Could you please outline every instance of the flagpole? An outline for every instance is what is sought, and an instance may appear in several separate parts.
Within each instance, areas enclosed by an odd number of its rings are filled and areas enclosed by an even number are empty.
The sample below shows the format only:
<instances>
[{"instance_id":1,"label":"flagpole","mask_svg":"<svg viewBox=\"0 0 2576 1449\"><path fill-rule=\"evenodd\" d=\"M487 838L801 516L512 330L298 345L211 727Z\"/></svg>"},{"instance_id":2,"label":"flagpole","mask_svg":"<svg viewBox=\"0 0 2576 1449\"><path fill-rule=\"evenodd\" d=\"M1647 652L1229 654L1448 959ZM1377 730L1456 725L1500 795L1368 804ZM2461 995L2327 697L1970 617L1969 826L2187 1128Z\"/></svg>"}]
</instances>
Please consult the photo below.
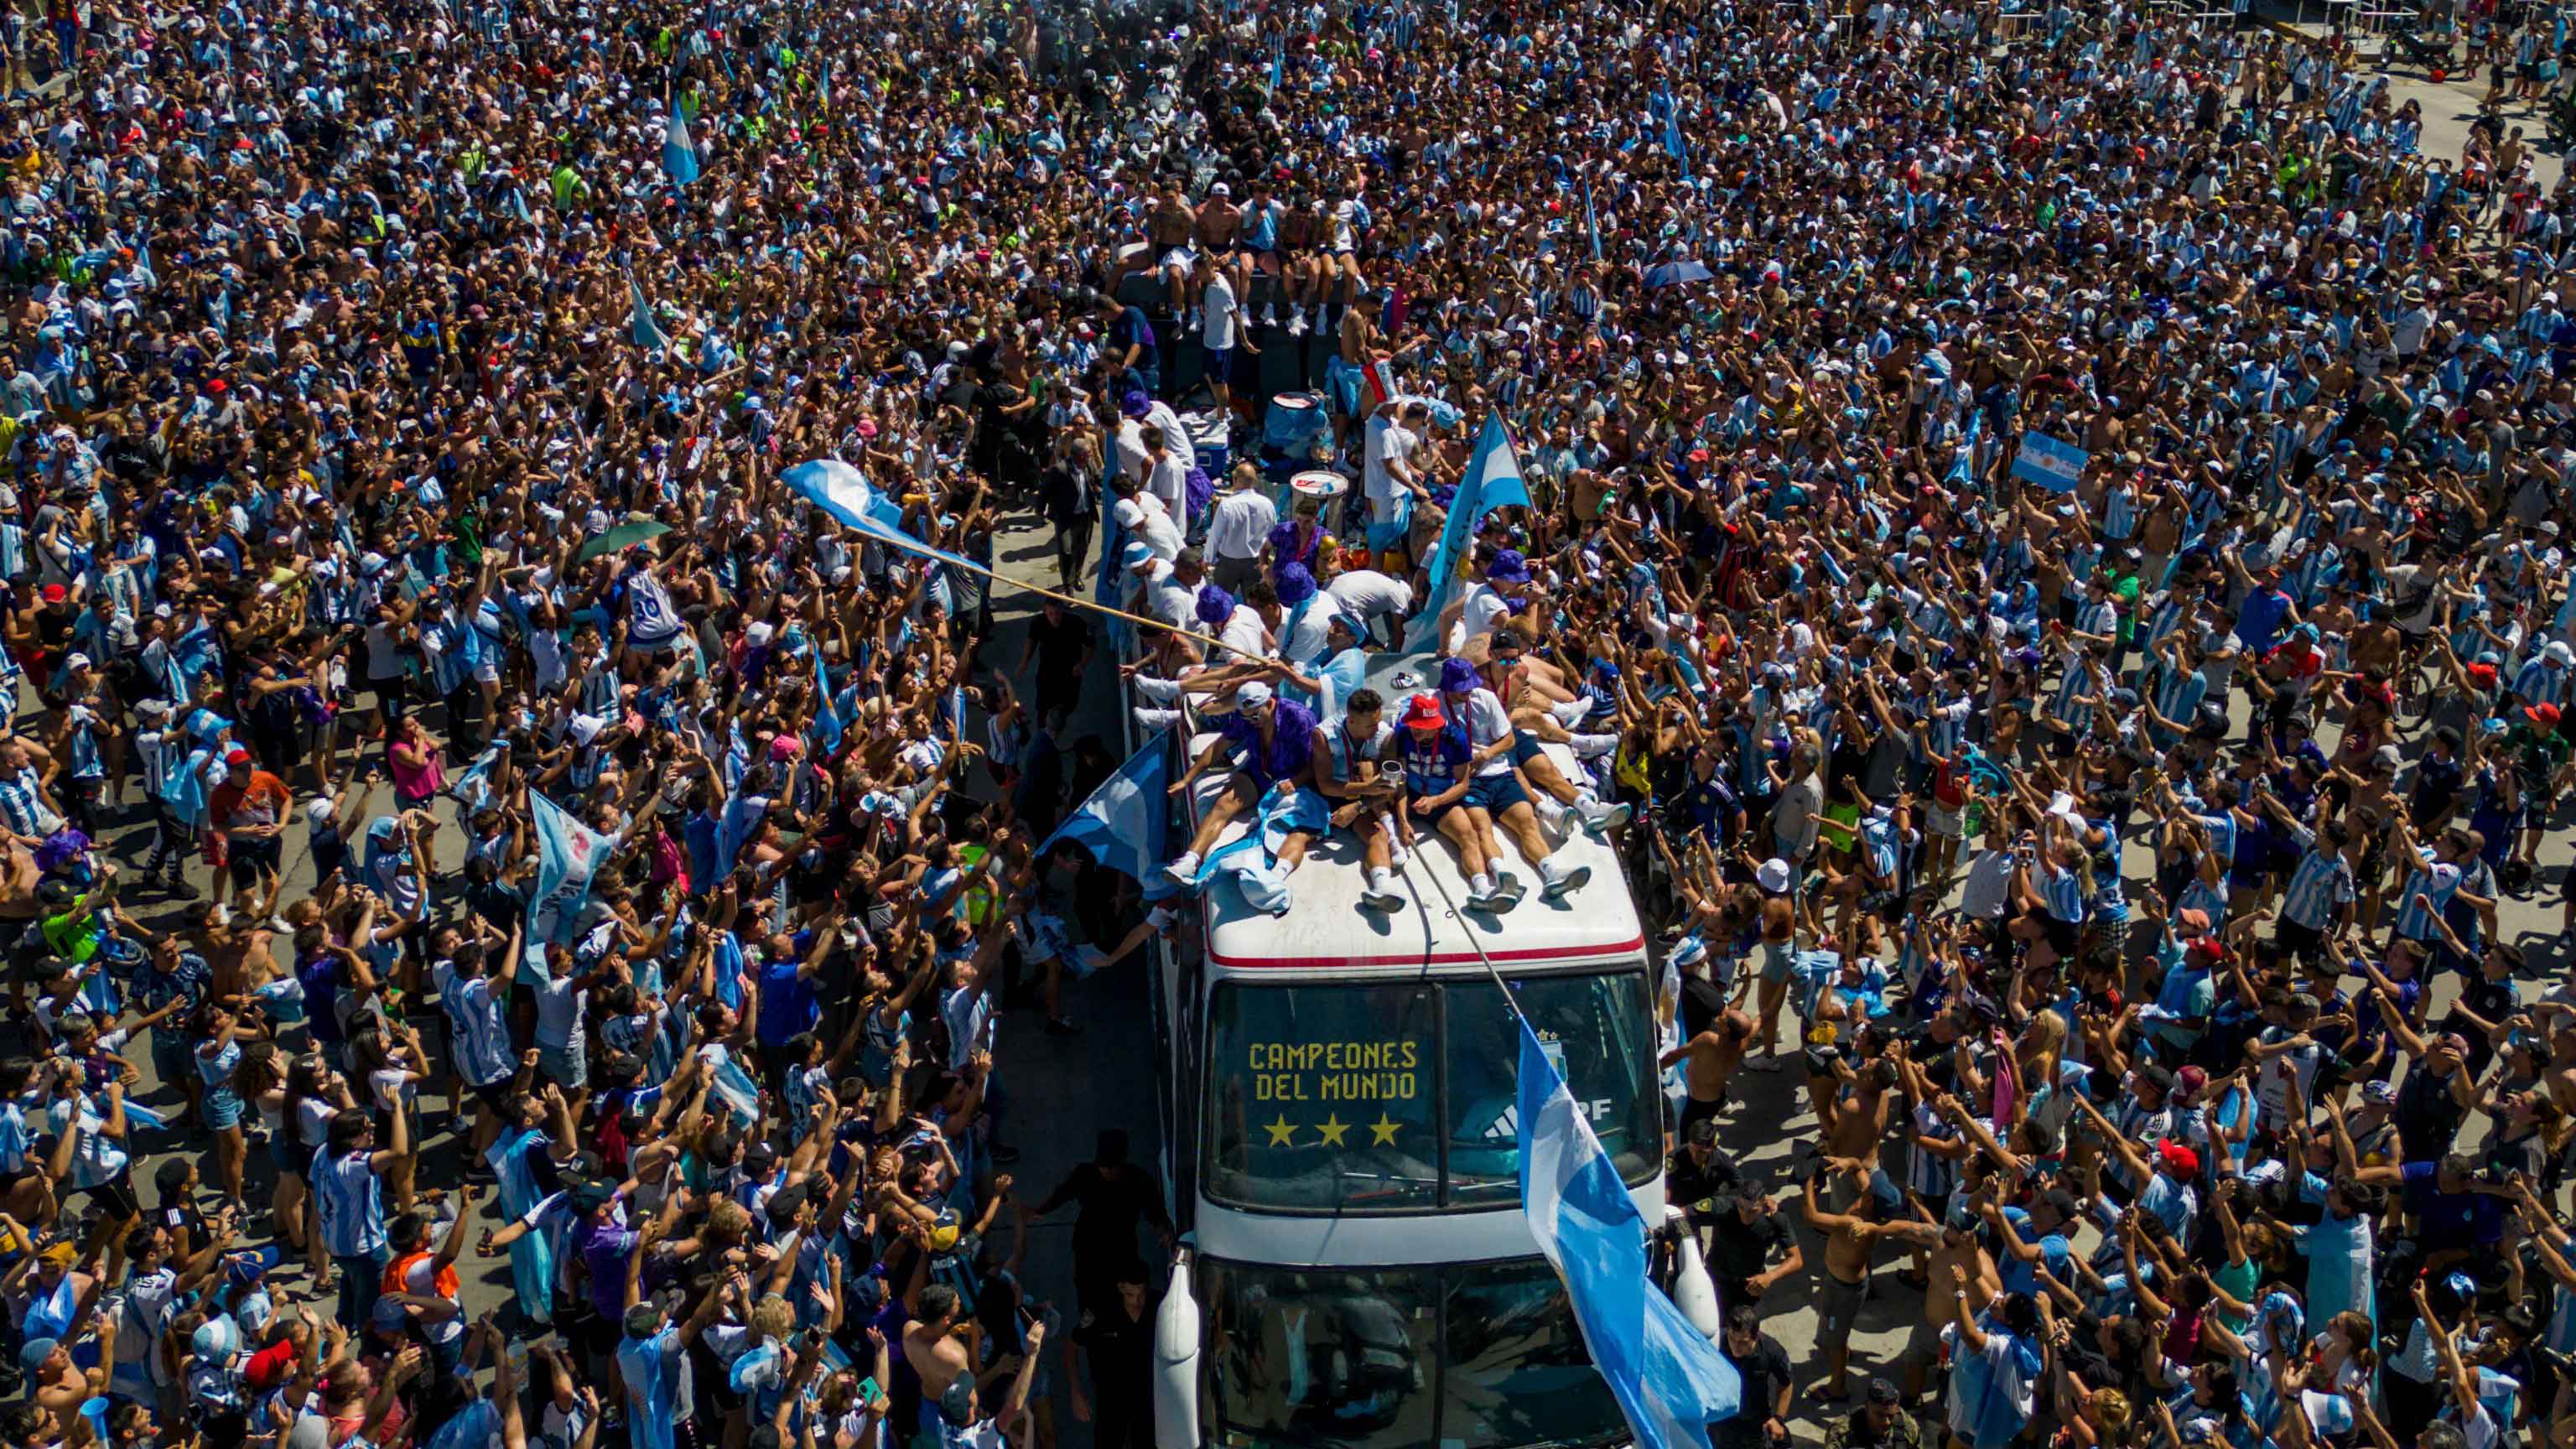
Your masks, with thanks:
<instances>
[{"instance_id":1,"label":"flagpole","mask_svg":"<svg viewBox=\"0 0 2576 1449\"><path fill-rule=\"evenodd\" d=\"M1479 939L1482 929L1462 911L1449 896L1444 885L1427 871L1425 877L1451 913L1466 929L1466 938L1516 1018L1525 1028L1530 1026L1511 989L1501 976L1498 968ZM1396 868L1409 887L1415 887L1415 900L1420 901L1418 882L1411 874L1408 862Z\"/></svg>"},{"instance_id":2,"label":"flagpole","mask_svg":"<svg viewBox=\"0 0 2576 1449\"><path fill-rule=\"evenodd\" d=\"M883 533L861 530L862 536L877 542L929 557L952 566L963 566L992 582L1039 595L1066 605L1141 625L1167 629L1176 634L1215 648L1232 649L1220 639L1171 624L1165 620L1138 615L1090 600L1083 599L998 573L989 567L952 555L941 556L944 552L892 528Z\"/></svg>"}]
</instances>

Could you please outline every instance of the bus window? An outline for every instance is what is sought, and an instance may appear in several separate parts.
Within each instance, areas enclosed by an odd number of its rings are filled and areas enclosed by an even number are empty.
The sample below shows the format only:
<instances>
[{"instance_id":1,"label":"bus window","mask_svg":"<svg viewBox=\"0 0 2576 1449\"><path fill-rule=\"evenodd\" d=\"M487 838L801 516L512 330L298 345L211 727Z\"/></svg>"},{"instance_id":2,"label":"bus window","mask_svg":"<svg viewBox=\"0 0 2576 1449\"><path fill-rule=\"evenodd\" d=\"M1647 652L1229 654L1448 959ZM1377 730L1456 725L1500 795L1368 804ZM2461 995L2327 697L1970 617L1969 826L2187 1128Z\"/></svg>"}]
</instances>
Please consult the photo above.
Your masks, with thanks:
<instances>
[{"instance_id":1,"label":"bus window","mask_svg":"<svg viewBox=\"0 0 2576 1449\"><path fill-rule=\"evenodd\" d=\"M1364 1273L1210 1263L1202 1298L1208 1309L1216 1430L1211 1442L1237 1449L1407 1449L1435 1442L1439 1269L1371 1269Z\"/></svg>"},{"instance_id":2,"label":"bus window","mask_svg":"<svg viewBox=\"0 0 2576 1449\"><path fill-rule=\"evenodd\" d=\"M1652 1090L1651 1020L1642 973L1631 971L1595 975L1535 977L1511 981L1512 991L1624 1181L1634 1183L1653 1173L1661 1152L1660 1102ZM1510 1007L1493 986L1458 982L1447 986L1446 1067L1450 1117L1448 1170L1452 1204L1491 1206L1518 1201L1517 1084L1520 1038Z\"/></svg>"},{"instance_id":3,"label":"bus window","mask_svg":"<svg viewBox=\"0 0 2576 1449\"><path fill-rule=\"evenodd\" d=\"M1623 1436L1624 1426L1614 1399L1597 1389L1600 1383L1559 1279L1543 1258L1451 1267L1444 1311L1447 1334L1441 1417L1441 1443L1461 1449L1504 1449L1508 1446L1588 1444Z\"/></svg>"},{"instance_id":4,"label":"bus window","mask_svg":"<svg viewBox=\"0 0 2576 1449\"><path fill-rule=\"evenodd\" d=\"M1435 1117L1437 992L1428 985L1324 985L1220 990L1215 1000L1208 1071L1209 1163L1203 1189L1215 1200L1253 1207L1368 1211L1436 1207L1439 1187L1438 1135Z\"/></svg>"}]
</instances>

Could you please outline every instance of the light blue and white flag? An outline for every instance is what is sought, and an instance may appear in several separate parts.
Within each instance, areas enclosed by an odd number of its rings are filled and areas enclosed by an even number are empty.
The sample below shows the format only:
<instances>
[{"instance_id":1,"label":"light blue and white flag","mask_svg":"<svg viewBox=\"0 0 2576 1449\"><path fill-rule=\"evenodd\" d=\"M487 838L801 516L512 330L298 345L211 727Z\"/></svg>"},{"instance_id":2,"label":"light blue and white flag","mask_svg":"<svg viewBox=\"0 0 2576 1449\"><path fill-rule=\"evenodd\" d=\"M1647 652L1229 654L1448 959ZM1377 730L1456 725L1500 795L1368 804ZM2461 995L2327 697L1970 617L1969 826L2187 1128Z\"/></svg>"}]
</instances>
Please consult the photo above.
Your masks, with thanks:
<instances>
[{"instance_id":1,"label":"light blue and white flag","mask_svg":"<svg viewBox=\"0 0 2576 1449\"><path fill-rule=\"evenodd\" d=\"M1538 1246L1562 1279L1596 1368L1610 1387L1640 1449L1709 1448L1708 1424L1733 1417L1741 1398L1741 1375L1648 1277L1646 1223L1544 1047L1522 1022L1516 1114L1522 1206Z\"/></svg>"},{"instance_id":2,"label":"light blue and white flag","mask_svg":"<svg viewBox=\"0 0 2576 1449\"><path fill-rule=\"evenodd\" d=\"M697 180L700 174L698 159L687 130L683 108L675 102L670 109L668 125L662 151L662 164L666 175L675 186L684 186Z\"/></svg>"},{"instance_id":3,"label":"light blue and white flag","mask_svg":"<svg viewBox=\"0 0 2576 1449\"><path fill-rule=\"evenodd\" d=\"M758 1120L759 1087L728 1051L711 1069L710 1094L724 1105L737 1124L746 1126Z\"/></svg>"},{"instance_id":4,"label":"light blue and white flag","mask_svg":"<svg viewBox=\"0 0 2576 1449\"><path fill-rule=\"evenodd\" d=\"M781 482L840 522L890 547L976 572L985 572L982 565L919 540L901 527L902 511L899 505L869 483L857 467L837 459L819 459L797 465L781 475Z\"/></svg>"},{"instance_id":5,"label":"light blue and white flag","mask_svg":"<svg viewBox=\"0 0 2576 1449\"><path fill-rule=\"evenodd\" d=\"M635 345L649 352L669 350L669 340L654 318L650 304L638 281L630 274L630 286L632 301L630 325L631 338Z\"/></svg>"},{"instance_id":6,"label":"light blue and white flag","mask_svg":"<svg viewBox=\"0 0 2576 1449\"><path fill-rule=\"evenodd\" d=\"M540 867L530 908L526 944L531 961L543 961L543 945L569 940L590 893L594 871L614 850L618 838L593 831L541 793L528 792L540 850Z\"/></svg>"},{"instance_id":7,"label":"light blue and white flag","mask_svg":"<svg viewBox=\"0 0 2576 1449\"><path fill-rule=\"evenodd\" d=\"M1506 505L1528 506L1531 501L1519 462L1498 412L1488 416L1470 464L1456 492L1427 571L1431 589L1424 608L1409 624L1403 644L1409 653L1431 647L1438 623L1454 589L1458 570L1486 513Z\"/></svg>"},{"instance_id":8,"label":"light blue and white flag","mask_svg":"<svg viewBox=\"0 0 2576 1449\"><path fill-rule=\"evenodd\" d=\"M449 793L466 809L467 818L493 804L493 771L507 743L502 741L484 750L450 786Z\"/></svg>"},{"instance_id":9,"label":"light blue and white flag","mask_svg":"<svg viewBox=\"0 0 2576 1449\"><path fill-rule=\"evenodd\" d=\"M2043 433L2031 432L2024 435L2012 466L2012 476L2058 493L2073 493L2089 463L2090 454L2085 450Z\"/></svg>"},{"instance_id":10,"label":"light blue and white flag","mask_svg":"<svg viewBox=\"0 0 2576 1449\"><path fill-rule=\"evenodd\" d=\"M828 755L837 750L844 733L843 723L835 706L828 672L821 649L818 645L813 651L815 702L815 712L810 733L819 754Z\"/></svg>"},{"instance_id":11,"label":"light blue and white flag","mask_svg":"<svg viewBox=\"0 0 2576 1449\"><path fill-rule=\"evenodd\" d=\"M1112 776L1102 782L1038 849L1042 858L1065 840L1081 844L1101 864L1143 882L1166 857L1167 842L1170 738L1160 731L1147 740Z\"/></svg>"}]
</instances>

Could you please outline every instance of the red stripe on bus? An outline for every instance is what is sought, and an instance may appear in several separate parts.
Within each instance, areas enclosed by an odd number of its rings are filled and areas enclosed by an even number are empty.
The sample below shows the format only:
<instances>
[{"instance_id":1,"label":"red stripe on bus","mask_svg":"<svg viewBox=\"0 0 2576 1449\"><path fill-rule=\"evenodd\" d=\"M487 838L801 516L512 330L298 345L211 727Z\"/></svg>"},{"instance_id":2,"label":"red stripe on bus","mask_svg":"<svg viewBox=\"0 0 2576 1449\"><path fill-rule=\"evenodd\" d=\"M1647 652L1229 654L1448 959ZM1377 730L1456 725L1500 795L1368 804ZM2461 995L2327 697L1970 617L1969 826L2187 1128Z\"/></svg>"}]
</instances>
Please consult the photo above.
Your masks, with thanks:
<instances>
[{"instance_id":1,"label":"red stripe on bus","mask_svg":"<svg viewBox=\"0 0 2576 1449\"><path fill-rule=\"evenodd\" d=\"M1639 950L1643 945L1642 936L1616 945L1488 951L1482 959L1474 952L1336 958L1314 957L1238 958L1211 955L1210 963L1229 969L1291 969L1324 970L1353 967L1435 965L1473 963L1485 958L1497 961L1526 961L1582 958Z\"/></svg>"}]
</instances>

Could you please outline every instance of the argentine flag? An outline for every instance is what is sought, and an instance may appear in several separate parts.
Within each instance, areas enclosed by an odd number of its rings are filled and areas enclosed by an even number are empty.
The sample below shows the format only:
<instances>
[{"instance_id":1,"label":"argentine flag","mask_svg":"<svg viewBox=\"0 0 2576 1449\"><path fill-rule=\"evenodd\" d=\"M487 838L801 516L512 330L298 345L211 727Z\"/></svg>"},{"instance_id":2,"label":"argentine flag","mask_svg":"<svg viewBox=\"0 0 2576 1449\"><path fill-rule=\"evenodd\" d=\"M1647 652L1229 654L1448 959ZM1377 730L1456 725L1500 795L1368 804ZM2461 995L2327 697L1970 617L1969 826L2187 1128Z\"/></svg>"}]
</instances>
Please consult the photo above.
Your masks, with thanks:
<instances>
[{"instance_id":1,"label":"argentine flag","mask_svg":"<svg viewBox=\"0 0 2576 1449\"><path fill-rule=\"evenodd\" d=\"M1143 882L1166 857L1169 737L1159 731L1110 777L1101 784L1038 849L1041 859L1065 840L1080 843L1101 864Z\"/></svg>"},{"instance_id":2,"label":"argentine flag","mask_svg":"<svg viewBox=\"0 0 2576 1449\"><path fill-rule=\"evenodd\" d=\"M1709 1448L1708 1424L1733 1417L1741 1396L1740 1374L1647 1276L1647 1228L1620 1177L1545 1051L1523 1021L1516 1107L1522 1206L1538 1245L1564 1283L1596 1368L1613 1391L1640 1449Z\"/></svg>"},{"instance_id":3,"label":"argentine flag","mask_svg":"<svg viewBox=\"0 0 2576 1449\"><path fill-rule=\"evenodd\" d=\"M676 187L694 182L699 176L698 159L688 133L682 108L675 102L671 107L662 153L662 162L666 175Z\"/></svg>"},{"instance_id":4,"label":"argentine flag","mask_svg":"<svg viewBox=\"0 0 2576 1449\"><path fill-rule=\"evenodd\" d=\"M1434 634L1456 584L1460 560L1465 559L1484 516L1502 505L1530 506L1531 501L1520 466L1499 414L1489 414L1469 466L1456 492L1428 567L1430 596L1408 627L1403 645L1408 653L1432 647Z\"/></svg>"},{"instance_id":5,"label":"argentine flag","mask_svg":"<svg viewBox=\"0 0 2576 1449\"><path fill-rule=\"evenodd\" d=\"M632 340L636 346L648 352L668 351L669 340L653 317L651 306L638 281L630 274L630 285L632 304L630 327Z\"/></svg>"},{"instance_id":6,"label":"argentine flag","mask_svg":"<svg viewBox=\"0 0 2576 1449\"><path fill-rule=\"evenodd\" d=\"M841 523L894 548L979 573L986 571L982 565L923 542L901 528L902 507L868 482L857 467L837 459L819 459L797 465L779 476L781 483Z\"/></svg>"}]
</instances>

